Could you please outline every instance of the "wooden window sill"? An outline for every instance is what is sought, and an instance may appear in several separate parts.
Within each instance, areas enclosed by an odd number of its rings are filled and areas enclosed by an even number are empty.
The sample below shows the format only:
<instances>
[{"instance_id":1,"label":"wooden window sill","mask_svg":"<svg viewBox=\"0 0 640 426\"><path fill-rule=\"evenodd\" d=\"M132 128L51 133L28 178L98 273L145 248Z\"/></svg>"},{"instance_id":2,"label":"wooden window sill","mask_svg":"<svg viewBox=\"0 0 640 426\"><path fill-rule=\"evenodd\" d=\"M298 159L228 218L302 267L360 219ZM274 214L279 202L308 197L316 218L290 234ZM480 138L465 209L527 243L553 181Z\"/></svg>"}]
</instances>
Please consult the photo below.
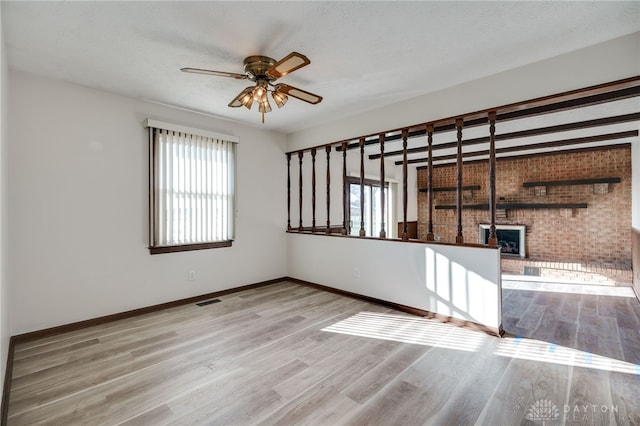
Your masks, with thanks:
<instances>
[{"instance_id":1,"label":"wooden window sill","mask_svg":"<svg viewBox=\"0 0 640 426\"><path fill-rule=\"evenodd\" d=\"M225 240L227 241L210 242L206 243L190 244L167 246L148 247L151 255L158 254L171 253L189 251L209 249L228 247L231 247L233 240Z\"/></svg>"}]
</instances>

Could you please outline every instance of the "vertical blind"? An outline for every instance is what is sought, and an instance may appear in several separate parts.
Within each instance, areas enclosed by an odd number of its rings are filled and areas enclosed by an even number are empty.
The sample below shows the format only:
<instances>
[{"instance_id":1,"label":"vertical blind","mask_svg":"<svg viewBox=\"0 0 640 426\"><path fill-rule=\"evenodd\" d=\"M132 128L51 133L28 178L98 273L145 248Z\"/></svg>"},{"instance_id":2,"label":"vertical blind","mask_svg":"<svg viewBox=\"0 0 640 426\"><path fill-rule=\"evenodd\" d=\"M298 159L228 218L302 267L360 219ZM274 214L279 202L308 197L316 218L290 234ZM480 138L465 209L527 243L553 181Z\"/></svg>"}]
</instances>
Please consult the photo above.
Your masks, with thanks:
<instances>
[{"instance_id":1,"label":"vertical blind","mask_svg":"<svg viewBox=\"0 0 640 426\"><path fill-rule=\"evenodd\" d=\"M153 195L151 205L152 211L152 247L158 247L226 241L233 239L235 194L235 142L173 130L150 127L152 150L152 179Z\"/></svg>"}]
</instances>

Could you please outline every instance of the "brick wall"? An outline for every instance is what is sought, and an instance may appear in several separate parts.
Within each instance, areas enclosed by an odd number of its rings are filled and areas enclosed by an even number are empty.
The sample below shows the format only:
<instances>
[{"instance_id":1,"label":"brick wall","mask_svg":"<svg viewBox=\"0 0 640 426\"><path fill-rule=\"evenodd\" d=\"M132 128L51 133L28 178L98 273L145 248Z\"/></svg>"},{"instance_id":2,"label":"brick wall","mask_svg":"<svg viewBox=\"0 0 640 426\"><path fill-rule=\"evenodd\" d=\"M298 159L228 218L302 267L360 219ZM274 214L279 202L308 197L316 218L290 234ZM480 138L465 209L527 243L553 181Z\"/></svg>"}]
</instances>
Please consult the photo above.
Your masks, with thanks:
<instances>
[{"instance_id":1,"label":"brick wall","mask_svg":"<svg viewBox=\"0 0 640 426\"><path fill-rule=\"evenodd\" d=\"M588 203L587 209L521 209L498 211L497 224L526 225L526 248L527 258L540 259L627 264L631 264L631 149L629 144L606 150L571 153L498 160L496 170L496 192L499 203L517 202L526 203ZM481 189L463 192L463 204L488 203L488 162L474 162L463 165L463 185L480 185ZM434 210L434 232L440 241L455 242L456 228L456 210ZM489 223L489 210L465 210L463 212L463 240L468 243L479 243L478 224ZM540 188L524 188L522 182L586 179L618 176L622 182L608 184L608 188L602 185L552 186ZM456 165L434 166L433 187L456 186ZM426 193L418 193L418 238L426 239L428 215ZM456 205L456 192L434 192L434 205ZM427 170L421 167L418 171L418 188L427 188Z\"/></svg>"}]
</instances>

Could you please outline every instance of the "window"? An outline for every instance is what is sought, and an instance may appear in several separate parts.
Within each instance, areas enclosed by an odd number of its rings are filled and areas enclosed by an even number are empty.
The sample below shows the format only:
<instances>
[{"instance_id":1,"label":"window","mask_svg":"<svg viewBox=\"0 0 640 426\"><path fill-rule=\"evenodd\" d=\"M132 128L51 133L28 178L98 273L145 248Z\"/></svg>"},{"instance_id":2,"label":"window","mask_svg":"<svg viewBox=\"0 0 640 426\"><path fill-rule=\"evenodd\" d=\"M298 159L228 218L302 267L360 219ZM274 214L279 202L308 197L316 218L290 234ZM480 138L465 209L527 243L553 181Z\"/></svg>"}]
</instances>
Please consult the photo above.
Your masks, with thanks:
<instances>
[{"instance_id":1,"label":"window","mask_svg":"<svg viewBox=\"0 0 640 426\"><path fill-rule=\"evenodd\" d=\"M147 119L146 125L149 129L150 159L150 253L154 254L230 246L234 236L235 183L235 146L238 138Z\"/></svg>"},{"instance_id":2,"label":"window","mask_svg":"<svg viewBox=\"0 0 640 426\"><path fill-rule=\"evenodd\" d=\"M361 224L361 202L364 202L364 220L365 236L379 237L380 233L382 221L381 212L381 195L380 182L367 179L364 182L364 200L361 200L361 194L360 179L352 177L348 179L349 185L349 235L359 236ZM389 237L391 234L391 229L389 225L392 221L393 213L390 208L391 193L390 192L389 184L385 183L384 193L385 197L385 229Z\"/></svg>"}]
</instances>

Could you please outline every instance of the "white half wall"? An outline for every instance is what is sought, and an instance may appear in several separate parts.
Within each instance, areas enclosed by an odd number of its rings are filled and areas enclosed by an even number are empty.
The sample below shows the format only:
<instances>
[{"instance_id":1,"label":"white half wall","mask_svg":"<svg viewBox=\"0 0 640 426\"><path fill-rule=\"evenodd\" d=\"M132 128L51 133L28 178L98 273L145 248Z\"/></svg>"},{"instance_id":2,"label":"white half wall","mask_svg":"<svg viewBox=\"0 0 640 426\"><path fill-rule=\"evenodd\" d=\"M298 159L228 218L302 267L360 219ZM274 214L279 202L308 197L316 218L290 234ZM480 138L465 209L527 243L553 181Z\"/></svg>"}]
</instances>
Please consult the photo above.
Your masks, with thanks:
<instances>
[{"instance_id":1,"label":"white half wall","mask_svg":"<svg viewBox=\"0 0 640 426\"><path fill-rule=\"evenodd\" d=\"M356 238L287 233L288 261L288 276L342 290L477 323L496 330L501 326L501 283L499 250L487 247L476 247L375 240Z\"/></svg>"},{"instance_id":2,"label":"white half wall","mask_svg":"<svg viewBox=\"0 0 640 426\"><path fill-rule=\"evenodd\" d=\"M284 135L163 106L11 70L9 74L10 89L8 142L9 174L10 254L11 305L19 307L12 312L12 334L18 334L286 276L286 163ZM148 136L143 124L146 117L232 135L239 136L236 238L232 247L150 256L148 248ZM195 271L196 281L188 281L188 271Z\"/></svg>"}]
</instances>

